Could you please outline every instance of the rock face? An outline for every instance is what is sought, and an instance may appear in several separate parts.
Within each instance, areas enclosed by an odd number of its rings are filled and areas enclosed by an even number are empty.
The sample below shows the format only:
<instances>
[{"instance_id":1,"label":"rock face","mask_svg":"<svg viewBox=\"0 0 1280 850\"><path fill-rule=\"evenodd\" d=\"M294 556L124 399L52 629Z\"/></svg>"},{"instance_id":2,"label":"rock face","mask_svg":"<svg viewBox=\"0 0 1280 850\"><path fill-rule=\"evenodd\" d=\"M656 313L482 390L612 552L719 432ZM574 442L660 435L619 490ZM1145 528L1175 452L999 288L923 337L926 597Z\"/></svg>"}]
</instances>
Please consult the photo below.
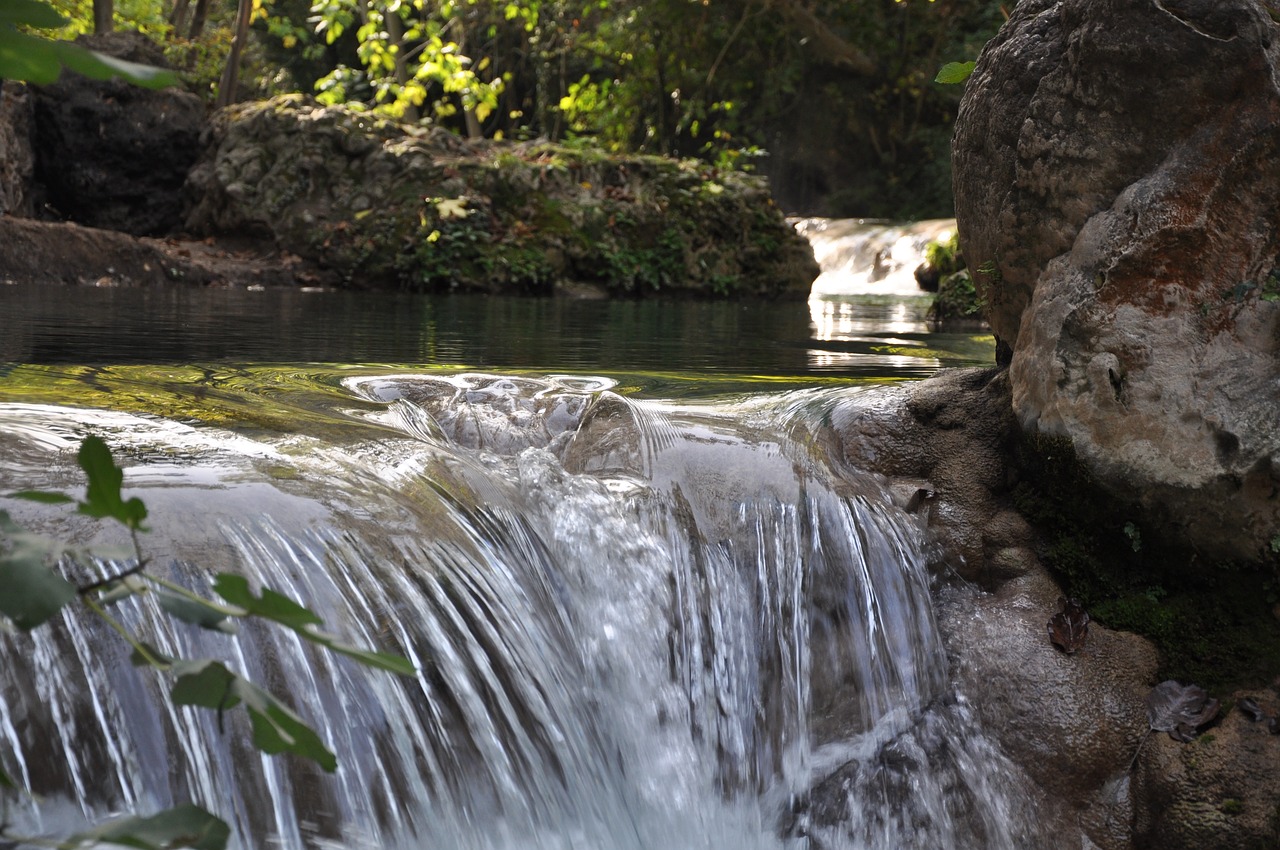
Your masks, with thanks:
<instances>
[{"instance_id":1,"label":"rock face","mask_svg":"<svg viewBox=\"0 0 1280 850\"><path fill-rule=\"evenodd\" d=\"M1001 750L1041 792L1038 807L1047 827L1044 834L1017 846L1080 848L1082 832L1100 850L1130 850L1134 804L1119 788L1146 725L1144 702L1157 667L1156 649L1143 638L1092 624L1083 649L1069 656L1053 648L1045 625L1058 609L1059 590L1037 558L1037 533L1011 505L1011 489L1018 473L1007 464L1018 429L1011 413L1008 371L953 370L933 379L853 395L831 411L834 447L851 466L884 474L907 507L923 514L936 546L935 569L954 572L988 590L961 583L940 588L939 624L945 636L957 688Z\"/></svg>"},{"instance_id":2,"label":"rock face","mask_svg":"<svg viewBox=\"0 0 1280 850\"><path fill-rule=\"evenodd\" d=\"M1070 437L1078 454L1106 486L1143 504L1163 527L1213 558L1257 559L1280 529L1280 237L1280 28L1259 0L1024 0L978 62L962 103L955 140L957 215L963 250L988 305L989 323L1011 355L1013 405L1024 426Z\"/></svg>"},{"instance_id":3,"label":"rock face","mask_svg":"<svg viewBox=\"0 0 1280 850\"><path fill-rule=\"evenodd\" d=\"M341 108L319 108L294 97L230 108L216 116L206 141L206 152L187 184L193 202L186 222L193 231L208 233L249 232L273 236L283 248L339 270L354 285L390 285L423 290L450 288L539 293L582 288L595 293L636 296L655 292L709 296L806 297L818 270L807 242L790 227L770 199L764 181L741 174L717 171L704 164L642 157L619 158L546 145L469 142L441 130L404 127Z\"/></svg>"},{"instance_id":4,"label":"rock face","mask_svg":"<svg viewBox=\"0 0 1280 850\"><path fill-rule=\"evenodd\" d=\"M1280 736L1269 731L1268 721L1280 707L1280 695L1274 688L1259 692L1234 694L1235 702L1248 695L1269 715L1265 720L1255 722L1238 709L1229 711L1212 729L1190 744L1179 744L1164 734L1156 734L1147 744L1134 779L1135 796L1138 801L1135 824L1140 846L1156 848L1229 847L1244 850L1269 850L1280 845Z\"/></svg>"},{"instance_id":5,"label":"rock face","mask_svg":"<svg viewBox=\"0 0 1280 850\"><path fill-rule=\"evenodd\" d=\"M33 187L35 157L31 142L31 106L29 93L24 85L0 80L0 215L30 216L34 210Z\"/></svg>"},{"instance_id":6,"label":"rock face","mask_svg":"<svg viewBox=\"0 0 1280 850\"><path fill-rule=\"evenodd\" d=\"M36 176L45 189L47 201L57 215L85 225L139 235L168 234L181 220L183 183L199 152L198 145L205 107L195 95L173 89L151 91L117 80L98 82L67 72L53 85L35 88ZM159 49L137 33L116 33L81 40L86 47L132 61L163 64Z\"/></svg>"}]
</instances>

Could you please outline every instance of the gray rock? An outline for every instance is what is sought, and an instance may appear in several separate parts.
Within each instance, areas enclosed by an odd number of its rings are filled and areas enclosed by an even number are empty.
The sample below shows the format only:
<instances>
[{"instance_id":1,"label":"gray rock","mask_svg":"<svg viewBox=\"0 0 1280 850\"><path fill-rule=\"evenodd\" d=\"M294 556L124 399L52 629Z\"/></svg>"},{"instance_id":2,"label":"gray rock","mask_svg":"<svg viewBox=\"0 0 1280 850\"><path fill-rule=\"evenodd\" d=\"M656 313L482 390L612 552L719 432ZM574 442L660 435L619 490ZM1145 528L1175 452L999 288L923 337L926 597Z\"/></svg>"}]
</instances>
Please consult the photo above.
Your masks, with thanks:
<instances>
[{"instance_id":1,"label":"gray rock","mask_svg":"<svg viewBox=\"0 0 1280 850\"><path fill-rule=\"evenodd\" d=\"M1006 508L1008 474L1006 450L1017 429L1010 410L1007 374L990 369L953 370L937 378L853 395L835 406L831 419L837 453L849 466L877 473L902 484L901 504L926 514L928 528L939 545L937 555L966 579L987 582L1000 577L1012 567L1013 560L990 561L988 555L995 550L1030 545L1030 529L1021 518Z\"/></svg>"},{"instance_id":2,"label":"gray rock","mask_svg":"<svg viewBox=\"0 0 1280 850\"><path fill-rule=\"evenodd\" d=\"M957 217L964 250L986 299L992 329L1012 351L1011 377L1014 407L1024 427L1070 437L1078 455L1110 490L1143 504L1164 530L1214 558L1256 559L1280 526L1280 300L1280 280L1275 275L1280 235L1280 29L1259 0L1024 0L981 57L963 100L954 144Z\"/></svg>"},{"instance_id":3,"label":"gray rock","mask_svg":"<svg viewBox=\"0 0 1280 850\"><path fill-rule=\"evenodd\" d=\"M1132 804L1126 779L1128 767L1147 728L1144 700L1157 667L1156 649L1144 638L1091 624L1084 648L1069 656L1052 648L1044 626L1056 610L1060 590L1040 569L1005 584L995 593L942 606L942 625L956 660L956 676L988 732L1051 800L1065 806L1079 826L1100 849L1117 850L1128 847Z\"/></svg>"}]
</instances>

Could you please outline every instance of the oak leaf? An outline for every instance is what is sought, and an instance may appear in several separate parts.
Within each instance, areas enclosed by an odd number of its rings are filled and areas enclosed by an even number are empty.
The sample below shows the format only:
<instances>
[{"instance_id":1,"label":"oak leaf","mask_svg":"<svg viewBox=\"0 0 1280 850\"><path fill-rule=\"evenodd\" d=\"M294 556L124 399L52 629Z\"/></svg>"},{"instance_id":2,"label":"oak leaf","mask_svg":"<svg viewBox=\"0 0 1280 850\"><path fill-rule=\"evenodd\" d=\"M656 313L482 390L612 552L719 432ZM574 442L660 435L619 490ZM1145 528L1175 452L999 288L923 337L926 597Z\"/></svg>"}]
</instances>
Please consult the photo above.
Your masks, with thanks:
<instances>
[{"instance_id":1,"label":"oak leaf","mask_svg":"<svg viewBox=\"0 0 1280 850\"><path fill-rule=\"evenodd\" d=\"M1047 624L1047 629L1050 640L1067 654L1072 654L1082 648L1088 633L1089 615L1078 600L1059 597L1060 611L1050 618Z\"/></svg>"}]
</instances>

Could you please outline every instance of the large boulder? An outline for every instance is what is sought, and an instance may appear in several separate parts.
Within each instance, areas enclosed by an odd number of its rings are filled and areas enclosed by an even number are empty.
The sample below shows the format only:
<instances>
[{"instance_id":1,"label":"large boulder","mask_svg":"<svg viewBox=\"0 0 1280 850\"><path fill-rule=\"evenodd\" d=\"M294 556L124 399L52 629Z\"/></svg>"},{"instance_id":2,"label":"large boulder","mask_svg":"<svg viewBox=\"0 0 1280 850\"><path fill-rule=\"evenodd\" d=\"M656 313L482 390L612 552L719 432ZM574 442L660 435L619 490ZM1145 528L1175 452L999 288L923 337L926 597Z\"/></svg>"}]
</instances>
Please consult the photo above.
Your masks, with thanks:
<instances>
[{"instance_id":1,"label":"large boulder","mask_svg":"<svg viewBox=\"0 0 1280 850\"><path fill-rule=\"evenodd\" d=\"M206 153L190 177L188 227L202 233L252 232L274 237L283 248L336 269L355 285L545 293L559 290L628 295L661 294L806 298L818 270L808 243L789 226L760 178L714 169L705 163L636 156L618 157L543 144L517 144L464 140L441 129L399 125L341 107L320 108L296 96L233 107L217 114L206 141Z\"/></svg>"},{"instance_id":2,"label":"large boulder","mask_svg":"<svg viewBox=\"0 0 1280 850\"><path fill-rule=\"evenodd\" d=\"M954 144L957 216L963 249L988 304L988 318L1011 361L1013 404L1023 426L1070 437L1077 453L1105 486L1144 505L1164 528L1212 558L1257 559L1280 530L1280 270L1280 27L1259 0L1024 0L980 58L962 101Z\"/></svg>"}]
</instances>

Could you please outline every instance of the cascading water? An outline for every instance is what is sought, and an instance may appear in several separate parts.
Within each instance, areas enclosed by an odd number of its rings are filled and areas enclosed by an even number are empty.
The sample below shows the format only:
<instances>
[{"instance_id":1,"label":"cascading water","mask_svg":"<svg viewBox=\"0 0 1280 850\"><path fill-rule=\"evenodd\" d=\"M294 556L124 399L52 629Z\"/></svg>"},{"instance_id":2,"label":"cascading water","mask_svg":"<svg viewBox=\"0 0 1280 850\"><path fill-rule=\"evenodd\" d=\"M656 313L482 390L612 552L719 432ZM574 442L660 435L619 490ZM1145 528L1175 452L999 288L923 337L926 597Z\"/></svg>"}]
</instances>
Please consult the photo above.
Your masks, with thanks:
<instances>
[{"instance_id":1,"label":"cascading water","mask_svg":"<svg viewBox=\"0 0 1280 850\"><path fill-rule=\"evenodd\" d=\"M810 241L822 272L813 285L812 296L880 294L900 296L920 294L921 290L914 273L924 258L925 247L931 241L948 239L955 231L955 219L928 220L904 224L875 220L810 218L796 221L796 229Z\"/></svg>"},{"instance_id":2,"label":"cascading water","mask_svg":"<svg viewBox=\"0 0 1280 850\"><path fill-rule=\"evenodd\" d=\"M602 378L430 374L351 378L324 434L254 439L153 417L36 405L0 404L0 470L6 489L74 487L68 452L86 431L101 434L131 466L125 483L149 503L153 532L143 541L157 571L201 589L214 571L231 570L308 603L334 632L411 657L421 669L416 679L371 672L268 629L246 629L235 639L171 623L145 598L122 602L116 614L170 655L219 658L292 703L339 755L340 768L330 777L304 761L258 755L239 716L171 706L158 675L134 669L101 622L72 613L30 635L0 635L0 754L11 774L38 795L12 806L14 832L62 832L74 822L195 800L231 822L239 848L282 847L650 850L654 848L1019 848L1040 846L1035 811L1012 767L981 734L950 685L916 521L894 508L875 480L828 461L821 422L841 389L681 404L632 399ZM67 535L92 536L89 521L6 500L16 519Z\"/></svg>"}]
</instances>

